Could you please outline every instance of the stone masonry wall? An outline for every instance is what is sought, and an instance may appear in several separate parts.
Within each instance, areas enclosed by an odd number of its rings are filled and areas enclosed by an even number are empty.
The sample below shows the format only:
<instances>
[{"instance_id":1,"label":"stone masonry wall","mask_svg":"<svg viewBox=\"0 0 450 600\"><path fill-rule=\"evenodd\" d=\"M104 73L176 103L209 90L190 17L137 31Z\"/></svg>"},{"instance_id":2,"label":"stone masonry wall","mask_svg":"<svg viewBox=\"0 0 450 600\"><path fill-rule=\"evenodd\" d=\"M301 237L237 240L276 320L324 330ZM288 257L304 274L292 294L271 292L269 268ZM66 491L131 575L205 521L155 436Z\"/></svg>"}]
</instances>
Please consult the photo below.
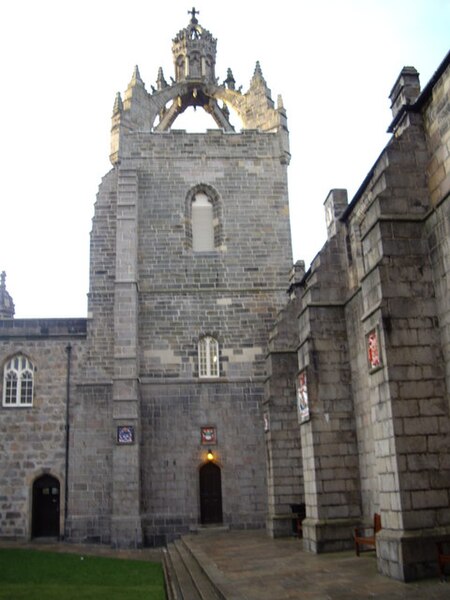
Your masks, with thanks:
<instances>
[{"instance_id":1,"label":"stone masonry wall","mask_svg":"<svg viewBox=\"0 0 450 600\"><path fill-rule=\"evenodd\" d=\"M427 179L432 207L437 207L448 195L450 191L450 130L448 113L449 109L450 83L450 66L448 66L433 88L431 96L423 109L424 126L429 152L429 160L427 166Z\"/></svg>"},{"instance_id":2,"label":"stone masonry wall","mask_svg":"<svg viewBox=\"0 0 450 600\"><path fill-rule=\"evenodd\" d=\"M31 538L32 528L32 491L34 481L43 474L50 474L60 481L60 533L64 531L65 448L66 432L67 368L67 345L71 345L71 361L72 381L77 375L78 367L83 361L85 350L86 320L57 319L17 320L0 322L0 365L2 373L0 380L0 397L3 397L3 368L6 360L16 354L21 353L30 359L35 367L33 407L0 407L0 429L2 433L0 441L0 537Z\"/></svg>"},{"instance_id":3,"label":"stone masonry wall","mask_svg":"<svg viewBox=\"0 0 450 600\"><path fill-rule=\"evenodd\" d=\"M303 477L301 462L300 436L297 411L295 382L298 369L296 351L287 352L273 351L266 358L267 376L263 409L268 419L268 429L265 434L267 455L268 503L267 531L273 537L279 537L293 534L292 519L293 505L304 504Z\"/></svg>"},{"instance_id":4,"label":"stone masonry wall","mask_svg":"<svg viewBox=\"0 0 450 600\"><path fill-rule=\"evenodd\" d=\"M194 288L201 290L216 289L225 293L229 290L285 289L287 275L292 262L288 213L286 168L277 156L278 134L246 131L236 135L213 130L205 134L188 134L176 131L169 134L133 135L133 167L139 171L140 217L140 287L142 292L161 288L176 292ZM222 210L223 243L217 250L217 259L213 261L206 255L196 256L189 247L186 207L186 199L190 190L200 183L207 184L217 192ZM209 273L204 270L210 265Z\"/></svg>"},{"instance_id":5,"label":"stone masonry wall","mask_svg":"<svg viewBox=\"0 0 450 600\"><path fill-rule=\"evenodd\" d=\"M450 67L448 67L433 89L431 97L423 110L424 118L424 124L429 152L429 159L427 167L427 178L431 201L434 211L427 220L426 229L427 240L433 271L433 276L444 360L447 391L450 390L450 306L448 300L450 288L450 149L449 97L450 93Z\"/></svg>"},{"instance_id":6,"label":"stone masonry wall","mask_svg":"<svg viewBox=\"0 0 450 600\"><path fill-rule=\"evenodd\" d=\"M415 104L398 110L392 126L395 133L366 178L357 195L341 215L333 215L333 190L326 201L335 222L328 223L329 239L298 286L300 303L298 365L307 372L311 420L300 427L307 518L303 523L305 548L315 551L336 548L336 543L351 539L350 517L369 525L375 512L381 512L382 529L377 536L377 557L379 570L397 579L408 580L436 574L435 540L450 538L449 503L449 330L448 275L450 256L448 110L449 68L439 68L439 76ZM376 337L380 363L369 364L368 335ZM342 465L351 468L349 495L344 497ZM337 521L338 514L347 515L347 524ZM338 413L345 408L348 419Z\"/></svg>"},{"instance_id":7,"label":"stone masonry wall","mask_svg":"<svg viewBox=\"0 0 450 600\"><path fill-rule=\"evenodd\" d=\"M365 274L361 281L364 312L362 319L365 334L377 326L385 368L369 375L369 387L374 416L375 451L379 481L379 497L383 526L379 537L378 562L381 570L401 580L425 576L434 570L430 562L434 557L431 542L420 544L420 553L411 530L429 529L428 535L433 535L433 529L445 523L444 511L448 503L448 486L444 482L446 475L439 473L439 462L445 459L446 451L436 443L448 434L448 413L445 409L445 390L440 335L437 327L435 293L423 233L423 218L429 208L425 176L426 147L420 119L415 115L410 115L408 125L388 146L380 162L386 165L379 179L384 183L375 194L361 224ZM374 192L372 184L366 193Z\"/></svg>"},{"instance_id":8,"label":"stone masonry wall","mask_svg":"<svg viewBox=\"0 0 450 600\"><path fill-rule=\"evenodd\" d=\"M362 323L363 311L361 294L357 293L346 305L345 314L347 326L349 357L351 373L351 386L353 398L358 453L360 482L361 504L361 511L363 519L366 523L371 523L374 513L379 511L379 497L378 474L376 469L374 432L375 406L368 397L369 379L367 368L367 354L365 344L365 338Z\"/></svg>"},{"instance_id":9,"label":"stone masonry wall","mask_svg":"<svg viewBox=\"0 0 450 600\"><path fill-rule=\"evenodd\" d=\"M111 426L112 398L111 385L93 384L84 384L81 377L75 383L70 409L71 420L69 480L69 517L66 529L67 540L77 543L110 543L112 479L112 447L115 442L113 430Z\"/></svg>"},{"instance_id":10,"label":"stone masonry wall","mask_svg":"<svg viewBox=\"0 0 450 600\"><path fill-rule=\"evenodd\" d=\"M306 274L301 286L301 308L298 318L299 343L298 354L298 366L300 371L306 371L311 419L300 427L306 509L306 518L303 523L304 547L311 551L320 552L337 550L352 546L351 531L360 516L360 498L356 432L350 375L349 348L345 316L346 278L347 257L342 235L333 235L314 260L310 272Z\"/></svg>"},{"instance_id":11,"label":"stone masonry wall","mask_svg":"<svg viewBox=\"0 0 450 600\"><path fill-rule=\"evenodd\" d=\"M87 356L86 375L91 379L109 380L113 371L113 329L111 325L114 302L115 257L117 205L117 190L118 168L109 172L103 179L97 196L90 240L90 286L88 300L88 317L89 346Z\"/></svg>"},{"instance_id":12,"label":"stone masonry wall","mask_svg":"<svg viewBox=\"0 0 450 600\"><path fill-rule=\"evenodd\" d=\"M277 313L283 303L291 258L287 195L286 166L280 163L278 135L252 131L225 135L220 130L198 135L175 131L168 134L137 134L130 136L127 143L133 146L132 158L122 158L121 168L136 168L139 182L139 354L142 402L142 493L144 538L146 543L155 544L175 536L199 522L198 470L205 458L199 443L200 426L216 425L218 434L217 460L222 470L223 521L233 527L263 527L266 514L264 431L260 405L263 395L265 348ZM190 192L200 183L214 190L218 204L216 216L221 234L218 247L212 252L196 253L192 251L191 234L187 205ZM205 334L213 335L219 342L220 379L216 382L198 380L198 339Z\"/></svg>"},{"instance_id":13,"label":"stone masonry wall","mask_svg":"<svg viewBox=\"0 0 450 600\"><path fill-rule=\"evenodd\" d=\"M298 369L297 351L298 343L298 333L292 323L296 321L299 308L299 299L296 294L295 284L304 274L304 263L300 261L293 266L290 275L290 301L279 313L270 337L266 360L266 376L263 408L265 419L265 438L267 457L267 485L268 511L266 526L268 533L274 538L299 533L296 517L304 517L304 494L299 421L297 402L296 384ZM298 511L293 520L293 511Z\"/></svg>"},{"instance_id":14,"label":"stone masonry wall","mask_svg":"<svg viewBox=\"0 0 450 600\"><path fill-rule=\"evenodd\" d=\"M236 378L263 377L265 372L264 367L264 349L268 336L268 330L276 315L276 302L281 295L263 291L254 293L237 293L233 290L226 293L216 290L180 292L176 295L156 291L141 294L142 301L140 305L141 367L141 374L155 378L168 377L198 377L198 341L200 336L206 334L213 335L219 342L219 363L221 376L232 380ZM209 268L216 262L212 257Z\"/></svg>"},{"instance_id":15,"label":"stone masonry wall","mask_svg":"<svg viewBox=\"0 0 450 600\"><path fill-rule=\"evenodd\" d=\"M204 457L199 448L200 426L214 424L218 433L218 463L221 467L224 521L232 527L263 527L266 510L264 434L260 404L262 399L265 371L265 349L277 312L283 304L291 257L286 167L280 160L280 134L251 131L228 135L217 129L206 134L188 134L177 130L159 134L129 131L121 140L121 161L100 185L91 239L90 337L88 382L97 386L98 410L108 419L111 411L105 404L115 342L115 360L128 361L131 373L139 374L142 421L127 420L138 426L137 438L140 448L140 469L142 490L140 494L144 542L153 545L174 537L199 521L198 496L198 470ZM206 186L215 196L216 249L211 252L193 253L189 197L198 185ZM81 496L74 512L74 537L88 536L89 523L97 519L99 537L105 540L107 480L102 478L93 486L101 501L96 516L82 510ZM220 376L217 382L201 381L198 376L198 339L208 333L219 341ZM127 326L127 306L120 306L124 285L137 286L137 323L131 315ZM114 375L115 405L120 412L133 394L123 390L123 367ZM119 514L125 498L113 484L113 515ZM131 223L128 212L133 204L138 228L126 234L121 229ZM127 350L135 326L138 332L137 357ZM107 435L107 428L101 430L96 452L102 457ZM80 466L85 459L88 478L91 474L90 456L80 449ZM121 183L135 181L122 198ZM122 456L120 464L126 465L126 449L114 448ZM87 402L86 391L86 385L80 390L80 402ZM113 465L112 482L119 477ZM126 416L116 414L114 424ZM107 479L108 462L102 466ZM80 440L88 434L80 430Z\"/></svg>"},{"instance_id":16,"label":"stone masonry wall","mask_svg":"<svg viewBox=\"0 0 450 600\"><path fill-rule=\"evenodd\" d=\"M200 521L199 490L199 469L206 461L207 446L201 446L200 426L215 426L217 433L217 443L211 446L222 475L223 523L233 528L260 528L264 526L266 511L263 429L263 422L261 413L262 383L239 383L219 382L199 383L194 380L161 384L142 381L142 513L144 541L147 545L161 545L188 531L190 527L196 527Z\"/></svg>"},{"instance_id":17,"label":"stone masonry wall","mask_svg":"<svg viewBox=\"0 0 450 600\"><path fill-rule=\"evenodd\" d=\"M200 334L214 331L221 339L222 374L233 377L264 372L264 346L277 311L284 301L287 274L291 264L290 233L288 213L286 167L279 162L277 134L263 134L253 131L233 135L214 130L206 134L187 134L175 131L168 134L134 134L127 137L127 143L133 147L133 159L122 158L122 163L136 170L139 180L139 242L140 360L142 373L186 375L195 372L197 340ZM90 310L95 317L90 326L93 363L102 365L112 351L111 327L114 238L115 190L116 177L112 171L105 179L100 189L92 236ZM190 190L200 183L206 183L216 190L221 204L223 243L215 252L196 254L189 247L189 229L186 212L186 198Z\"/></svg>"}]
</instances>

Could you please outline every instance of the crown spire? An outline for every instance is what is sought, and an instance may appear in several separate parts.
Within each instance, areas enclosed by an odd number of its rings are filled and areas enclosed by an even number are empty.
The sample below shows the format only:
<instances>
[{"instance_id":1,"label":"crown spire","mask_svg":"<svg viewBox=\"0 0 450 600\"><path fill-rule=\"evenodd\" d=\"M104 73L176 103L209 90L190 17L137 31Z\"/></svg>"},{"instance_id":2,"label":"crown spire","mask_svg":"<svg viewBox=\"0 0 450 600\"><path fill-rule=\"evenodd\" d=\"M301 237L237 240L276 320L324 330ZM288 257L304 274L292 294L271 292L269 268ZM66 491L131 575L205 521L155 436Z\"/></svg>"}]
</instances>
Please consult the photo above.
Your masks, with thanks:
<instances>
[{"instance_id":1,"label":"crown spire","mask_svg":"<svg viewBox=\"0 0 450 600\"><path fill-rule=\"evenodd\" d=\"M191 15L190 21L186 27L180 31L173 40L173 44L172 48L175 70L175 78L176 82L191 80L201 80L215 84L216 39L214 39L210 32L205 29L200 25L196 16L200 13L194 7L187 13Z\"/></svg>"}]
</instances>

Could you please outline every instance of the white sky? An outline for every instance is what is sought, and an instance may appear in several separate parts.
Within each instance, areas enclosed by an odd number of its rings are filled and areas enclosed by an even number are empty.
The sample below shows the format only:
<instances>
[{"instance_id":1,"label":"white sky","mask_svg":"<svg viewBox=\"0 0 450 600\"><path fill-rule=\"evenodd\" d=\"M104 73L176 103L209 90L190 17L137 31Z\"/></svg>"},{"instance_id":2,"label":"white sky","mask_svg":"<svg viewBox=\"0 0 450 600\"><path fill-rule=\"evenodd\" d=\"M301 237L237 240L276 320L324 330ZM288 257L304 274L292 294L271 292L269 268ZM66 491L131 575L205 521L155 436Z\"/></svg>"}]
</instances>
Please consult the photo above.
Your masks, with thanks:
<instances>
[{"instance_id":1,"label":"white sky","mask_svg":"<svg viewBox=\"0 0 450 600\"><path fill-rule=\"evenodd\" d=\"M2 3L0 10L0 112L2 119L0 145L0 270L7 271L7 288L16 303L16 318L85 316L88 290L89 236L96 193L102 176L109 171L110 119L116 91L125 91L136 63L148 90L155 81L158 67L162 65L167 80L173 73L171 42L176 33L188 24L192 0L168 0L159 4L148 0L81 0L72 3L55 0L16 0ZM199 22L218 39L216 74L222 82L231 66L238 86L246 92L258 59L274 100L281 93L287 110L292 159L289 169L292 232L294 260L304 259L307 267L326 239L322 204L331 188L347 187L350 200L389 138L385 132L391 120L388 95L403 65L414 65L420 73L423 88L450 48L450 0L264 0L215 2L198 0Z\"/></svg>"}]
</instances>

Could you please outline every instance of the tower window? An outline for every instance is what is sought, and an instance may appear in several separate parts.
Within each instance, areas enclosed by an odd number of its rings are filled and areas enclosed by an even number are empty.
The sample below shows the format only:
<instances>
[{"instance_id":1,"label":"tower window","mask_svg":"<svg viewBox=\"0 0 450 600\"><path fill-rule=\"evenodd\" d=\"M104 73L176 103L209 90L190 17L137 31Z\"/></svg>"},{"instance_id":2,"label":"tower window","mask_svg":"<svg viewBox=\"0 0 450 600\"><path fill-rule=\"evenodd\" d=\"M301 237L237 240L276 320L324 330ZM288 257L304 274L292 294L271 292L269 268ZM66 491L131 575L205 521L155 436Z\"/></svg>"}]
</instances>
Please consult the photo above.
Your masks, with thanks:
<instances>
[{"instance_id":1,"label":"tower window","mask_svg":"<svg viewBox=\"0 0 450 600\"><path fill-rule=\"evenodd\" d=\"M200 184L191 189L186 198L186 210L185 215L187 248L196 253L217 251L223 245L222 224L222 204L217 193L211 186L204 184Z\"/></svg>"},{"instance_id":2,"label":"tower window","mask_svg":"<svg viewBox=\"0 0 450 600\"><path fill-rule=\"evenodd\" d=\"M219 377L219 345L217 340L210 336L200 338L198 348L199 370L199 377Z\"/></svg>"},{"instance_id":3,"label":"tower window","mask_svg":"<svg viewBox=\"0 0 450 600\"><path fill-rule=\"evenodd\" d=\"M213 214L213 207L206 194L202 193L197 193L194 198L192 204L192 227L193 249L195 252L210 251L214 250L214 237Z\"/></svg>"},{"instance_id":4,"label":"tower window","mask_svg":"<svg viewBox=\"0 0 450 600\"><path fill-rule=\"evenodd\" d=\"M33 363L23 355L16 355L5 364L4 371L3 400L3 406L9 407L28 406L32 406L33 402L34 370Z\"/></svg>"}]
</instances>

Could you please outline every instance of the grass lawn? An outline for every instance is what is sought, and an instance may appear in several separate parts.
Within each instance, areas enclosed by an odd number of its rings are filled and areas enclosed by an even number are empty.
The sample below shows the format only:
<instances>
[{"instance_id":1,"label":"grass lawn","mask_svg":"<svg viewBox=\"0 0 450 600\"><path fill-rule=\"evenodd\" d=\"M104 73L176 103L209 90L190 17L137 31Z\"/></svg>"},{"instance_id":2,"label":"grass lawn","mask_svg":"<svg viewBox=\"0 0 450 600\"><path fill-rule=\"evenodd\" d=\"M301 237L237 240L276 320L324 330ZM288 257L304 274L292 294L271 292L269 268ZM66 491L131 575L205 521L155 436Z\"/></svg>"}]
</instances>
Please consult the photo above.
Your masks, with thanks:
<instances>
[{"instance_id":1,"label":"grass lawn","mask_svg":"<svg viewBox=\"0 0 450 600\"><path fill-rule=\"evenodd\" d=\"M0 549L0 600L122 600L165 600L162 568L160 564L151 562L76 555L24 549Z\"/></svg>"}]
</instances>

